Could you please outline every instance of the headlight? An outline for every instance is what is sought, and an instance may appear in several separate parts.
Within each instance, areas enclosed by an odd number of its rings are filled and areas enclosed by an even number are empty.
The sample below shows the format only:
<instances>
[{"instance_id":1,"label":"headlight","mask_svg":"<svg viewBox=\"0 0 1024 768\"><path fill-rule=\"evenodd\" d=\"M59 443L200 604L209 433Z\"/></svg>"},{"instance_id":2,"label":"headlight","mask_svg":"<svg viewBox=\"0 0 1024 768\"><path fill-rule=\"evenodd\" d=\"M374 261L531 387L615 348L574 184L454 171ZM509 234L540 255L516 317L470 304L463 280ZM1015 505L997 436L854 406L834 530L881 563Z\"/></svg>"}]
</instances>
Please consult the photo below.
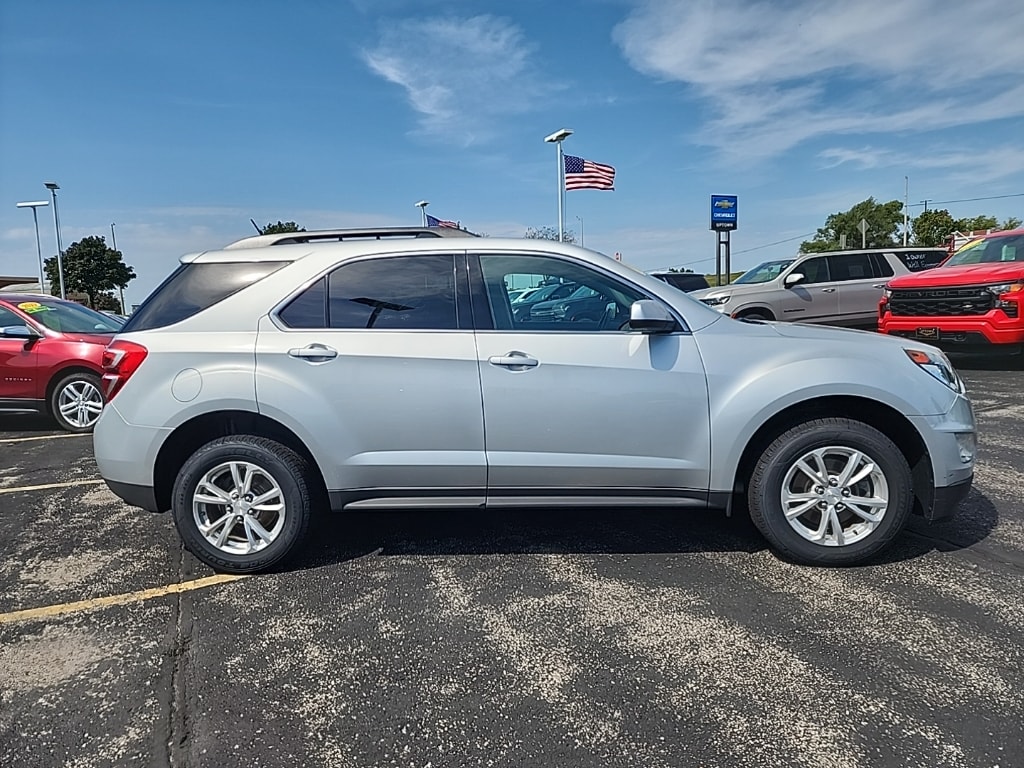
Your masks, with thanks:
<instances>
[{"instance_id":1,"label":"headlight","mask_svg":"<svg viewBox=\"0 0 1024 768\"><path fill-rule=\"evenodd\" d=\"M905 349L904 350L908 357L922 369L954 391L962 394L964 390L963 383L945 354L938 350Z\"/></svg>"},{"instance_id":2,"label":"headlight","mask_svg":"<svg viewBox=\"0 0 1024 768\"><path fill-rule=\"evenodd\" d=\"M891 298L893 294L893 290L887 287L883 289L883 297L887 300Z\"/></svg>"},{"instance_id":3,"label":"headlight","mask_svg":"<svg viewBox=\"0 0 1024 768\"><path fill-rule=\"evenodd\" d=\"M997 296L1010 293L1020 292L1024 286L1021 282L1015 282L1013 283L1006 283L986 286L986 289Z\"/></svg>"},{"instance_id":4,"label":"headlight","mask_svg":"<svg viewBox=\"0 0 1024 768\"><path fill-rule=\"evenodd\" d=\"M730 299L730 295L721 295L719 296L702 298L702 302L710 306L719 306L728 303Z\"/></svg>"}]
</instances>

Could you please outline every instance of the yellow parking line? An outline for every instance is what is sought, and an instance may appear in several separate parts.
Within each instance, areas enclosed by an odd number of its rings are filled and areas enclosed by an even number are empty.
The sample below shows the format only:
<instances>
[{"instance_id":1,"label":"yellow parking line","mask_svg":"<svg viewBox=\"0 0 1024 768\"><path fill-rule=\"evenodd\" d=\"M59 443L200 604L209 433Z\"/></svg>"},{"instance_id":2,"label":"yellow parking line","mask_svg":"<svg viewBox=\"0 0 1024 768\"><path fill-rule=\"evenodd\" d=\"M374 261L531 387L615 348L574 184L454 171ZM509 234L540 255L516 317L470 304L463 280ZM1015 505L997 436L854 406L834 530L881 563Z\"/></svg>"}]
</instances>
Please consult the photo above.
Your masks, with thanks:
<instances>
[{"instance_id":1,"label":"yellow parking line","mask_svg":"<svg viewBox=\"0 0 1024 768\"><path fill-rule=\"evenodd\" d=\"M93 610L147 600L158 597L201 589L207 587L248 578L242 575L219 574L190 581L127 593L16 611L0 614L0 625L36 619L50 618L67 614Z\"/></svg>"},{"instance_id":2,"label":"yellow parking line","mask_svg":"<svg viewBox=\"0 0 1024 768\"><path fill-rule=\"evenodd\" d=\"M94 479L92 480L83 480L27 486L13 487L6 487L0 488L0 494L60 488L101 484L105 482L101 479Z\"/></svg>"},{"instance_id":3,"label":"yellow parking line","mask_svg":"<svg viewBox=\"0 0 1024 768\"><path fill-rule=\"evenodd\" d=\"M59 434L38 436L17 438L0 438L0 443L13 443L53 439L68 438L91 437L90 433L68 433L66 434Z\"/></svg>"}]
</instances>

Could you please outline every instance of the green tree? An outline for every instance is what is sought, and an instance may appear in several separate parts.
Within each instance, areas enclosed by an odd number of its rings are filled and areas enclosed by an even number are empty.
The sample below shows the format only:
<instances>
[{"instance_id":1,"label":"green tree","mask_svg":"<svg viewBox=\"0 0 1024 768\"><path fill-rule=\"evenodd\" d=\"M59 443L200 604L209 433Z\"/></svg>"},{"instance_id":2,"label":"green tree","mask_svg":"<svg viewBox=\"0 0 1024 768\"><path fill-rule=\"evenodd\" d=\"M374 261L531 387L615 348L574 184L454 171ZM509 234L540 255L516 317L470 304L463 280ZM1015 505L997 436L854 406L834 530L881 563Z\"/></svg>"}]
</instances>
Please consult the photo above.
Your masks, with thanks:
<instances>
[{"instance_id":1,"label":"green tree","mask_svg":"<svg viewBox=\"0 0 1024 768\"><path fill-rule=\"evenodd\" d=\"M1010 217L998 226L1000 230L1011 230L1019 228L1024 221L1016 217Z\"/></svg>"},{"instance_id":2,"label":"green tree","mask_svg":"<svg viewBox=\"0 0 1024 768\"><path fill-rule=\"evenodd\" d=\"M268 223L261 231L264 235L297 232L303 232L307 229L298 225L293 221L284 222L280 220L275 224Z\"/></svg>"},{"instance_id":3,"label":"green tree","mask_svg":"<svg viewBox=\"0 0 1024 768\"><path fill-rule=\"evenodd\" d=\"M103 236L90 236L69 245L62 260L65 290L69 293L81 293L87 295L90 308L96 308L98 298L105 292L127 287L128 283L137 276L133 269L124 263L122 252L108 247ZM45 272L54 295L59 295L60 281L56 256L44 261Z\"/></svg>"},{"instance_id":4,"label":"green tree","mask_svg":"<svg viewBox=\"0 0 1024 768\"><path fill-rule=\"evenodd\" d=\"M557 241L559 240L557 227L544 226L546 227L535 228L531 227L526 230L524 237L530 239L541 239ZM572 243L576 243L575 234L571 229L565 229L563 237L563 242Z\"/></svg>"},{"instance_id":5,"label":"green tree","mask_svg":"<svg viewBox=\"0 0 1024 768\"><path fill-rule=\"evenodd\" d=\"M945 244L949 236L958 229L958 223L946 209L933 209L924 211L912 220L912 227L914 244L921 246L941 246Z\"/></svg>"},{"instance_id":6,"label":"green tree","mask_svg":"<svg viewBox=\"0 0 1024 768\"><path fill-rule=\"evenodd\" d=\"M871 197L853 206L849 211L831 214L826 220L824 227L818 229L813 239L801 243L801 251L806 253L839 250L841 235L846 235L846 248L859 248L862 242L861 233L858 226L862 219L866 221L868 226L865 240L866 247L881 247L894 246L902 242L900 231L903 219L903 203L897 200L881 204Z\"/></svg>"}]
</instances>

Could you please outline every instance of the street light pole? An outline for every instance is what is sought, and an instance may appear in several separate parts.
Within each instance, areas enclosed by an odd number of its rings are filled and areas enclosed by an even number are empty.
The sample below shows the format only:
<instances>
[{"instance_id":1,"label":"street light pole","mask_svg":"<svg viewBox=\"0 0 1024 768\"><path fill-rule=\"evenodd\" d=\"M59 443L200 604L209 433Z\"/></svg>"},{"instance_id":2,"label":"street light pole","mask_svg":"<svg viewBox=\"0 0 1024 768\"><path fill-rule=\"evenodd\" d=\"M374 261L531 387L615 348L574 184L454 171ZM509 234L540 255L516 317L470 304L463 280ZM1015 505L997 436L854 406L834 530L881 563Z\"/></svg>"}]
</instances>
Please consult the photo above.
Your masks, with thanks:
<instances>
[{"instance_id":1,"label":"street light pole","mask_svg":"<svg viewBox=\"0 0 1024 768\"><path fill-rule=\"evenodd\" d=\"M583 217L577 215L575 218L579 221L580 231L580 246L584 248L584 222Z\"/></svg>"},{"instance_id":2,"label":"street light pole","mask_svg":"<svg viewBox=\"0 0 1024 768\"><path fill-rule=\"evenodd\" d=\"M41 249L37 212L37 207L44 207L49 205L49 201L34 201L30 202L20 202L15 205L20 208L31 208L33 214L39 273L40 292L45 294L45 272Z\"/></svg>"},{"instance_id":3,"label":"street light pole","mask_svg":"<svg viewBox=\"0 0 1024 768\"><path fill-rule=\"evenodd\" d=\"M429 204L429 201L425 200L421 200L414 204L421 209L421 214L422 226L427 227L427 219L426 208Z\"/></svg>"},{"instance_id":4,"label":"street light pole","mask_svg":"<svg viewBox=\"0 0 1024 768\"><path fill-rule=\"evenodd\" d=\"M66 294L63 267L63 251L60 231L57 201L56 190L60 188L58 184L54 182L45 182L44 185L51 193L53 205L53 214L57 247L57 259L60 293L60 297L65 300Z\"/></svg>"},{"instance_id":5,"label":"street light pole","mask_svg":"<svg viewBox=\"0 0 1024 768\"><path fill-rule=\"evenodd\" d=\"M560 242L564 241L564 160L563 155L562 142L572 134L572 130L563 128L550 135L543 140L548 143L555 143L557 147L557 171L558 193L558 239Z\"/></svg>"},{"instance_id":6,"label":"street light pole","mask_svg":"<svg viewBox=\"0 0 1024 768\"><path fill-rule=\"evenodd\" d=\"M124 297L124 290L123 286L118 286L121 308L121 314L126 316L126 307ZM117 251L115 231L115 223L112 222L110 226L112 241L112 247L114 251Z\"/></svg>"}]
</instances>

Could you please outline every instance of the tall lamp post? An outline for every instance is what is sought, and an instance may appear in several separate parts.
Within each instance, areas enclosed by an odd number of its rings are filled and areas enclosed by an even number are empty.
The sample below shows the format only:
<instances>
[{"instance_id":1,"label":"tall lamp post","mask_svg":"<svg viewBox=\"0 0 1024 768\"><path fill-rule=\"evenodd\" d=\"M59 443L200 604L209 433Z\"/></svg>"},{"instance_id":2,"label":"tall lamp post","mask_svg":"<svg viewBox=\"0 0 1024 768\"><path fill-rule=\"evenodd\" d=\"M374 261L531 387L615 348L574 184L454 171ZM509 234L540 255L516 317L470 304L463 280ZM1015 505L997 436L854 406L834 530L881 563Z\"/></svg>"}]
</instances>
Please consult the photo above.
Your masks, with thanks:
<instances>
[{"instance_id":1,"label":"tall lamp post","mask_svg":"<svg viewBox=\"0 0 1024 768\"><path fill-rule=\"evenodd\" d=\"M421 214L422 226L427 227L427 219L426 208L429 204L429 201L425 200L422 200L415 203L415 206L421 209Z\"/></svg>"},{"instance_id":2,"label":"tall lamp post","mask_svg":"<svg viewBox=\"0 0 1024 768\"><path fill-rule=\"evenodd\" d=\"M558 204L558 241L564 241L564 193L565 189L564 180L564 164L562 146L562 142L572 134L572 130L563 128L550 135L543 140L548 143L554 143L557 147L557 156Z\"/></svg>"},{"instance_id":3,"label":"tall lamp post","mask_svg":"<svg viewBox=\"0 0 1024 768\"><path fill-rule=\"evenodd\" d=\"M37 212L37 208L48 206L50 201L40 201L20 202L15 205L19 208L31 208L33 214L38 263L40 290L41 293L45 293L45 274L43 258L42 259Z\"/></svg>"},{"instance_id":4,"label":"tall lamp post","mask_svg":"<svg viewBox=\"0 0 1024 768\"><path fill-rule=\"evenodd\" d=\"M66 296L63 266L63 251L60 230L56 191L60 188L58 184L54 182L45 182L44 185L51 193L53 205L53 214L57 247L57 259L60 293L60 297L65 300Z\"/></svg>"},{"instance_id":5,"label":"tall lamp post","mask_svg":"<svg viewBox=\"0 0 1024 768\"><path fill-rule=\"evenodd\" d=\"M578 220L580 229L580 246L584 248L584 222L583 217L577 215L575 218Z\"/></svg>"},{"instance_id":6,"label":"tall lamp post","mask_svg":"<svg viewBox=\"0 0 1024 768\"><path fill-rule=\"evenodd\" d=\"M121 314L126 316L126 307L124 297L124 290L123 286L119 286L119 292L121 308ZM110 227L112 242L112 247L114 251L117 251L115 231L115 223L111 223Z\"/></svg>"}]
</instances>

